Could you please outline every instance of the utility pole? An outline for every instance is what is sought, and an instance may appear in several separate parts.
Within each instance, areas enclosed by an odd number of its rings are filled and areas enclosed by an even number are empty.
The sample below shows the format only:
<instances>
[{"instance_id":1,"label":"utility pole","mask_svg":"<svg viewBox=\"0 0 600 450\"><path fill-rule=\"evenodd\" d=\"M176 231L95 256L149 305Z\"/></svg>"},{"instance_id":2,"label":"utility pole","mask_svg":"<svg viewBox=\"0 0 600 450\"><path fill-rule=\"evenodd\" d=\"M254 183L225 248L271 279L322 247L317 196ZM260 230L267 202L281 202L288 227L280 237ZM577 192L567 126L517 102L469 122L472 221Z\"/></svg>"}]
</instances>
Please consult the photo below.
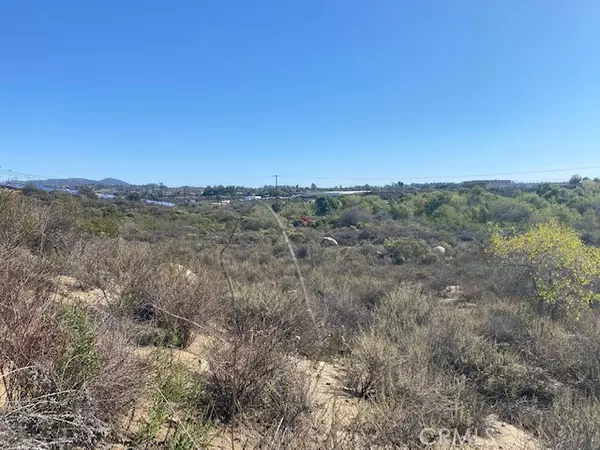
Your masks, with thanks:
<instances>
[{"instance_id":1,"label":"utility pole","mask_svg":"<svg viewBox=\"0 0 600 450\"><path fill-rule=\"evenodd\" d=\"M279 198L278 181L279 175L278 176L277 174L272 176L275 178L275 187L276 195L275 212L279 212L280 207L279 206Z\"/></svg>"}]
</instances>

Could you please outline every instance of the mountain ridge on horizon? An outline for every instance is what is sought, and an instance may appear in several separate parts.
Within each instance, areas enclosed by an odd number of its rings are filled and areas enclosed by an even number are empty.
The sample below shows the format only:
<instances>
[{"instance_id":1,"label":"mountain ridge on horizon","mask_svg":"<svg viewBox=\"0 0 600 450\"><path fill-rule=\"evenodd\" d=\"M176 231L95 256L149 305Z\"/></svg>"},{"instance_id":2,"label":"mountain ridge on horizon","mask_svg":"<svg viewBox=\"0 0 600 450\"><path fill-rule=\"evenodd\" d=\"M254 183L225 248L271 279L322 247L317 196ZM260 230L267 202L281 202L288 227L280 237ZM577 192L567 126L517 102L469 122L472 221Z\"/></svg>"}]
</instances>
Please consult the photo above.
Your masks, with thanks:
<instances>
[{"instance_id":1,"label":"mountain ridge on horizon","mask_svg":"<svg viewBox=\"0 0 600 450\"><path fill-rule=\"evenodd\" d=\"M98 186L110 187L119 186L130 186L130 183L115 178L107 177L100 180L94 180L83 178L71 177L73 178L33 180L31 182L37 185L41 185L49 187L68 187L91 186L93 185Z\"/></svg>"}]
</instances>

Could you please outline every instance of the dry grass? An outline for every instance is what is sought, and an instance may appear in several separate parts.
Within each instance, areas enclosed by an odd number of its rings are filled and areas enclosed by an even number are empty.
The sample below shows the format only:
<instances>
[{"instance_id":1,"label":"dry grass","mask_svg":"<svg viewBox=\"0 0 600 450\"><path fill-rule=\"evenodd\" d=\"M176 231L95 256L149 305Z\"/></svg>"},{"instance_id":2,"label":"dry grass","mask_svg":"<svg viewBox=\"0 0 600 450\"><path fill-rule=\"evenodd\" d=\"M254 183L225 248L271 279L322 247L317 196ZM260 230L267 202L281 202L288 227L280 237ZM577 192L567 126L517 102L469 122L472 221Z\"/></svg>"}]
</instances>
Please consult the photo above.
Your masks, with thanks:
<instances>
[{"instance_id":1,"label":"dry grass","mask_svg":"<svg viewBox=\"0 0 600 450\"><path fill-rule=\"evenodd\" d=\"M0 415L4 436L14 447L35 448L55 448L76 445L90 446L117 431L119 419L135 401L138 384L143 378L124 342L118 335L98 328L84 309L55 302L53 286L43 274L35 275L14 270L10 259L0 264L0 283L4 287L0 293L0 369L7 401Z\"/></svg>"},{"instance_id":2,"label":"dry grass","mask_svg":"<svg viewBox=\"0 0 600 450\"><path fill-rule=\"evenodd\" d=\"M392 230L379 225L370 229L337 231L341 242L364 244L356 247L322 247L320 230L302 230L280 235L289 225L276 223L265 209L237 222L241 231L216 233L197 243L167 237L167 217L146 219L159 222L164 236L153 243L85 234L76 225L83 218L62 204L0 192L0 362L4 402L0 404L0 441L15 449L94 448L119 443L131 448L197 449L209 445L215 434L230 448L279 448L422 448L418 434L425 428L446 428L462 434L485 428L491 412L537 435L543 444L555 449L598 448L600 429L598 414L600 341L598 311L591 310L577 322L542 318L527 307L528 281L522 272L496 268L474 243L454 246L451 262L439 260L393 266L382 245L386 238L438 239L430 229ZM461 285L460 301L442 305L438 295L448 285ZM238 219L237 212L215 212L229 227ZM59 284L72 280L69 290ZM234 436L222 437L226 428Z\"/></svg>"},{"instance_id":3,"label":"dry grass","mask_svg":"<svg viewBox=\"0 0 600 450\"><path fill-rule=\"evenodd\" d=\"M237 344L237 357L233 358L233 343L229 345L218 344L210 350L209 369L205 375L204 388L200 401L209 412L210 417L224 423L229 423L233 420L250 421L268 428L276 426L287 428L293 428L309 410L308 397L308 384L298 374L295 360L283 352L276 334L268 335L261 333L252 337L244 336Z\"/></svg>"},{"instance_id":4,"label":"dry grass","mask_svg":"<svg viewBox=\"0 0 600 450\"><path fill-rule=\"evenodd\" d=\"M430 315L434 305L433 300L425 295L418 286L404 285L385 297L375 313L375 320L370 330L362 335L346 363L346 388L352 393L368 400L366 411L360 422L360 428L373 444L419 445L419 434L422 429L429 427L456 429L461 433L483 428L486 406L473 389L462 377L437 371L433 363L437 346L429 344L427 338L432 331Z\"/></svg>"}]
</instances>

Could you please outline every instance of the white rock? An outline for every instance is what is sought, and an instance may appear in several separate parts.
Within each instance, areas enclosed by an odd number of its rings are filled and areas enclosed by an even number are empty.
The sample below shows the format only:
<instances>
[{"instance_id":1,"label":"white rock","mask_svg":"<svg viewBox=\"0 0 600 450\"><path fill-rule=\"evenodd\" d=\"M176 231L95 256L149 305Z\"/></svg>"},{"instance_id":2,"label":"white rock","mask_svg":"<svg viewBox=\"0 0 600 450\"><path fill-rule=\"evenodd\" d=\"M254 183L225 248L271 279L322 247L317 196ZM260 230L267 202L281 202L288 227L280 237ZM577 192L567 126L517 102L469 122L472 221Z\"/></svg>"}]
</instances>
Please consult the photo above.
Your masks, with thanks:
<instances>
[{"instance_id":1,"label":"white rock","mask_svg":"<svg viewBox=\"0 0 600 450\"><path fill-rule=\"evenodd\" d=\"M444 256L446 252L446 249L442 246L437 246L433 248L433 251L437 253L442 256Z\"/></svg>"},{"instance_id":2,"label":"white rock","mask_svg":"<svg viewBox=\"0 0 600 450\"><path fill-rule=\"evenodd\" d=\"M171 273L172 273L178 276L182 276L184 278L189 282L193 282L197 280L197 276L195 273L184 266L177 264L171 264L170 267Z\"/></svg>"},{"instance_id":3,"label":"white rock","mask_svg":"<svg viewBox=\"0 0 600 450\"><path fill-rule=\"evenodd\" d=\"M330 245L333 246L339 246L338 242L333 238L329 237L323 237L322 239L324 244Z\"/></svg>"},{"instance_id":4,"label":"white rock","mask_svg":"<svg viewBox=\"0 0 600 450\"><path fill-rule=\"evenodd\" d=\"M448 286L444 289L443 294L446 298L454 298L459 297L462 293L462 289L460 286L454 285L450 285L452 286Z\"/></svg>"}]
</instances>

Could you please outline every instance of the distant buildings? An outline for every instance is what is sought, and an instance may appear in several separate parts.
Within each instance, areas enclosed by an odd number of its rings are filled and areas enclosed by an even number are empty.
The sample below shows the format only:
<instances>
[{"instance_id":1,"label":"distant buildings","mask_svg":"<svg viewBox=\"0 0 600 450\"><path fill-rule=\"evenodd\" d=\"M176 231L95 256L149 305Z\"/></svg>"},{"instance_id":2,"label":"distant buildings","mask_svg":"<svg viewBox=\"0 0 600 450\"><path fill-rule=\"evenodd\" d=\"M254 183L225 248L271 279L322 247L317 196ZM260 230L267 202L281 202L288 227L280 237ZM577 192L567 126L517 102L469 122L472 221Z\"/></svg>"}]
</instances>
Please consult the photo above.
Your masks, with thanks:
<instances>
[{"instance_id":1,"label":"distant buildings","mask_svg":"<svg viewBox=\"0 0 600 450\"><path fill-rule=\"evenodd\" d=\"M175 205L175 203L163 201L159 201L155 200L144 199L142 201L148 204L155 205L170 207L174 207Z\"/></svg>"},{"instance_id":2,"label":"distant buildings","mask_svg":"<svg viewBox=\"0 0 600 450\"><path fill-rule=\"evenodd\" d=\"M101 199L107 199L111 200L116 198L116 196L115 194L101 193L96 193L97 197Z\"/></svg>"},{"instance_id":3,"label":"distant buildings","mask_svg":"<svg viewBox=\"0 0 600 450\"><path fill-rule=\"evenodd\" d=\"M515 183L511 180L471 180L465 181L460 183L461 186L479 186L488 189L505 189L514 187Z\"/></svg>"},{"instance_id":4,"label":"distant buildings","mask_svg":"<svg viewBox=\"0 0 600 450\"><path fill-rule=\"evenodd\" d=\"M372 191L364 190L359 190L355 191L308 191L297 194L292 196L292 198L316 198L321 196L332 197L338 197L344 195L360 195L368 193Z\"/></svg>"},{"instance_id":5,"label":"distant buildings","mask_svg":"<svg viewBox=\"0 0 600 450\"><path fill-rule=\"evenodd\" d=\"M483 180L482 182L488 190L489 189L503 189L512 187L515 183L511 180Z\"/></svg>"}]
</instances>

